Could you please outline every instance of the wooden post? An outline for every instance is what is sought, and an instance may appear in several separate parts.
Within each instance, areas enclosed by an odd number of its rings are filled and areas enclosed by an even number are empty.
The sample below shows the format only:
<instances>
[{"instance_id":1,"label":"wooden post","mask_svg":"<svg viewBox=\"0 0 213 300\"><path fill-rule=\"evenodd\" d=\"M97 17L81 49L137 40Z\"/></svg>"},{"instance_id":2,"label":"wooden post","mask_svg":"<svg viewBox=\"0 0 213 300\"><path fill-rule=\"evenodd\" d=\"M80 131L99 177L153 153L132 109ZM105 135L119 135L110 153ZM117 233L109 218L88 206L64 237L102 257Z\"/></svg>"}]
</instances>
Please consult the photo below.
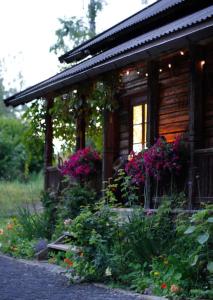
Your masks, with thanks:
<instances>
[{"instance_id":1,"label":"wooden post","mask_svg":"<svg viewBox=\"0 0 213 300\"><path fill-rule=\"evenodd\" d=\"M51 166L52 166L53 158L53 128L52 119L50 111L53 106L54 102L54 99L52 98L46 98L46 107L45 126L45 138L44 157L44 189L47 190L49 186L48 187L49 182L48 177L48 172L47 168Z\"/></svg>"},{"instance_id":2,"label":"wooden post","mask_svg":"<svg viewBox=\"0 0 213 300\"><path fill-rule=\"evenodd\" d=\"M148 147L152 146L155 142L158 136L158 116L159 94L159 65L157 61L152 60L148 62L147 69L148 74L147 87L147 104L148 112L147 119L148 123L147 134L147 145ZM147 197L146 201L145 206L146 209L151 207L153 194L153 182L149 177L146 184L147 186Z\"/></svg>"},{"instance_id":3,"label":"wooden post","mask_svg":"<svg viewBox=\"0 0 213 300\"><path fill-rule=\"evenodd\" d=\"M202 57L203 53L199 47L195 45L191 45L190 50L189 48L190 54L190 71L189 102L189 142L190 156L189 175L189 179L188 183L189 187L188 194L189 192L189 207L191 210L193 203L193 199L195 195L195 177L196 173L195 158L195 149L198 149L202 147L203 112L203 104L202 106L203 98L203 94L202 96L203 90L202 86L203 84L203 74Z\"/></svg>"},{"instance_id":4,"label":"wooden post","mask_svg":"<svg viewBox=\"0 0 213 300\"><path fill-rule=\"evenodd\" d=\"M113 174L113 163L114 161L117 157L117 142L118 144L117 135L118 130L117 117L117 112L115 111L112 112L105 109L103 114L104 114L103 138L103 149L102 180L103 182L108 180Z\"/></svg>"},{"instance_id":5,"label":"wooden post","mask_svg":"<svg viewBox=\"0 0 213 300\"><path fill-rule=\"evenodd\" d=\"M86 101L84 96L81 96L79 99L79 110L77 119L76 124L76 150L77 152L80 148L81 149L85 148L85 133L86 129L85 116L85 109Z\"/></svg>"}]
</instances>

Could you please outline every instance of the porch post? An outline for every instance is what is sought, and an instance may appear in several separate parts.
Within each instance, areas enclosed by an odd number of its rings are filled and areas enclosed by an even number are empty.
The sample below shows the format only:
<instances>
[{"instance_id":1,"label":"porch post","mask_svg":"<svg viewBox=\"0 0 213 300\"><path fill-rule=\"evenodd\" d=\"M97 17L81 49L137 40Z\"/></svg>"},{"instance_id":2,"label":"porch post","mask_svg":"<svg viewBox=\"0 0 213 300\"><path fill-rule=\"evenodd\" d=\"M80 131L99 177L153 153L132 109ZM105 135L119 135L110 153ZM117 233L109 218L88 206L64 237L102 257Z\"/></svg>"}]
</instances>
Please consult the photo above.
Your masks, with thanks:
<instances>
[{"instance_id":1,"label":"porch post","mask_svg":"<svg viewBox=\"0 0 213 300\"><path fill-rule=\"evenodd\" d=\"M148 76L147 85L147 102L148 112L147 119L148 123L147 134L147 145L148 147L152 146L155 142L158 136L158 116L159 94L159 65L158 61L157 61L152 60L148 62L147 67ZM149 177L147 180L147 197L145 205L145 208L150 208L151 204L152 204L153 190L153 182Z\"/></svg>"},{"instance_id":2,"label":"porch post","mask_svg":"<svg viewBox=\"0 0 213 300\"><path fill-rule=\"evenodd\" d=\"M190 65L189 98L189 148L190 152L189 173L188 189L189 197L189 209L191 209L193 204L193 199L195 196L195 189L196 185L195 178L196 174L195 155L195 149L198 149L202 147L203 111L203 104L202 106L203 96L202 94L203 90L203 69L204 65L202 65L202 61L203 53L202 49L196 45L192 45L189 47L190 57Z\"/></svg>"},{"instance_id":3,"label":"porch post","mask_svg":"<svg viewBox=\"0 0 213 300\"><path fill-rule=\"evenodd\" d=\"M110 111L106 109L105 109L103 113L104 115L103 136L103 151L102 172L102 180L103 182L108 180L113 174L113 163L114 161L117 157L117 148L116 146L118 142L117 135L118 130L117 115L116 111Z\"/></svg>"},{"instance_id":4,"label":"porch post","mask_svg":"<svg viewBox=\"0 0 213 300\"><path fill-rule=\"evenodd\" d=\"M78 114L76 122L76 151L80 149L86 148L85 147L85 133L86 129L85 116L85 109L86 101L85 97L81 95L79 98L79 105L80 103L78 110Z\"/></svg>"},{"instance_id":5,"label":"porch post","mask_svg":"<svg viewBox=\"0 0 213 300\"><path fill-rule=\"evenodd\" d=\"M53 158L53 130L52 117L50 111L53 106L54 100L54 99L49 97L47 98L46 99L46 106L45 125L45 137L44 156L44 189L47 190L48 188L49 180L48 176L48 172L47 168L51 166L52 166Z\"/></svg>"}]
</instances>

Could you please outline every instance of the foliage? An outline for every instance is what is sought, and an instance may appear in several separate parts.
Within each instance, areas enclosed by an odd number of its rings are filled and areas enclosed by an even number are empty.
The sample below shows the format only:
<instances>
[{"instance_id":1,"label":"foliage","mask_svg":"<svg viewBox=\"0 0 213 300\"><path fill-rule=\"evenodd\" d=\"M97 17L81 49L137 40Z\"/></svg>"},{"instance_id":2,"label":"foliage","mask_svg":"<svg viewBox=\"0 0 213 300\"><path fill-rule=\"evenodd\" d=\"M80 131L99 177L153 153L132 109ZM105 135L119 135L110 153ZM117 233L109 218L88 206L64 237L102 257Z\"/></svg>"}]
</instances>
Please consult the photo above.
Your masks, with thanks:
<instances>
[{"instance_id":1,"label":"foliage","mask_svg":"<svg viewBox=\"0 0 213 300\"><path fill-rule=\"evenodd\" d=\"M116 220L114 218L112 213L109 208L101 205L101 209L93 211L86 207L81 213L71 224L69 229L73 236L74 236L76 245L82 250L79 254L74 254L72 258L74 262L73 265L75 271L81 276L87 280L99 279L104 276L107 265L106 257L109 250L114 241L117 224Z\"/></svg>"},{"instance_id":2,"label":"foliage","mask_svg":"<svg viewBox=\"0 0 213 300\"><path fill-rule=\"evenodd\" d=\"M82 187L81 185L77 185L75 186L66 188L62 191L62 195L60 197L60 216L64 219L69 218L73 218L77 216L83 208L89 205L93 205L97 200L97 196L96 192L92 190L87 187Z\"/></svg>"},{"instance_id":3,"label":"foliage","mask_svg":"<svg viewBox=\"0 0 213 300\"><path fill-rule=\"evenodd\" d=\"M50 238L52 233L50 229L51 229L48 222L49 221L45 213L40 213L35 211L33 212L27 207L23 208L18 208L17 220L20 225L20 236L24 239L30 240L42 238L46 238L48 239Z\"/></svg>"},{"instance_id":4,"label":"foliage","mask_svg":"<svg viewBox=\"0 0 213 300\"><path fill-rule=\"evenodd\" d=\"M132 156L127 164L125 169L128 175L132 177L133 182L139 185L145 182L147 176L152 177L158 181L161 181L168 177L168 175L180 175L180 171L183 170L186 158L186 145L184 139L180 136L172 143L168 143L163 137L159 138L153 146L144 151L137 154L132 153Z\"/></svg>"},{"instance_id":5,"label":"foliage","mask_svg":"<svg viewBox=\"0 0 213 300\"><path fill-rule=\"evenodd\" d=\"M1 190L0 197L0 216L10 216L15 214L18 207L22 207L26 205L32 206L32 207L40 205L40 194L43 188L43 178L42 174L38 174L40 175L35 175L30 177L30 179L26 182L19 182L18 180L14 181L0 181L0 192Z\"/></svg>"},{"instance_id":6,"label":"foliage","mask_svg":"<svg viewBox=\"0 0 213 300\"><path fill-rule=\"evenodd\" d=\"M84 18L71 17L66 19L59 19L60 27L55 33L57 40L54 45L50 47L50 52L53 52L58 55L60 52L64 53L68 51L72 48L76 47L96 34L96 29L95 22L98 12L102 10L104 1L102 0L90 0L88 6L88 10L86 22L85 22Z\"/></svg>"},{"instance_id":7,"label":"foliage","mask_svg":"<svg viewBox=\"0 0 213 300\"><path fill-rule=\"evenodd\" d=\"M21 233L20 232L21 227L16 218L13 218L4 226L0 229L0 251L4 252L16 257L25 257L29 258L33 257L34 253L34 241L32 240L24 239Z\"/></svg>"},{"instance_id":8,"label":"foliage","mask_svg":"<svg viewBox=\"0 0 213 300\"><path fill-rule=\"evenodd\" d=\"M78 150L78 151L70 156L68 160L64 162L63 166L61 168L61 172L63 175L67 175L81 183L86 182L87 182L96 174L98 169L100 168L101 160L100 156L97 151L96 151L89 147L86 147L86 148Z\"/></svg>"},{"instance_id":9,"label":"foliage","mask_svg":"<svg viewBox=\"0 0 213 300\"><path fill-rule=\"evenodd\" d=\"M15 119L4 118L0 118L0 178L10 180L19 178L24 180L25 167L25 163L27 155L22 142L21 141L21 136L25 128L25 126Z\"/></svg>"}]
</instances>

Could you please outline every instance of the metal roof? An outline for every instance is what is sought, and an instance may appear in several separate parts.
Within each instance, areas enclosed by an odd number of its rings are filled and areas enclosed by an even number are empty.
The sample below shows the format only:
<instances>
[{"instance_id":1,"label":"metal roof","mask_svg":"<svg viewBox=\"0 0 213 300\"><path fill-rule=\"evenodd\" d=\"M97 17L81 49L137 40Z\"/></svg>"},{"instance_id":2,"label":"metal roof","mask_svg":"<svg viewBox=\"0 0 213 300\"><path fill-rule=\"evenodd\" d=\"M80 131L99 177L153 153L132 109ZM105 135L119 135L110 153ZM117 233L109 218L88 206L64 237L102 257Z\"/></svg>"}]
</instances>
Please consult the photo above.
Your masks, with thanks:
<instances>
[{"instance_id":1,"label":"metal roof","mask_svg":"<svg viewBox=\"0 0 213 300\"><path fill-rule=\"evenodd\" d=\"M167 10L180 4L181 3L188 1L186 0L160 0L142 10L138 12L132 16L119 23L107 30L96 36L88 41L87 41L70 51L59 57L60 62L64 61L74 54L84 51L88 49L92 46L99 43L108 38L114 36L114 35L126 30L126 29L136 25L154 16L158 15Z\"/></svg>"},{"instance_id":2,"label":"metal roof","mask_svg":"<svg viewBox=\"0 0 213 300\"><path fill-rule=\"evenodd\" d=\"M119 62L123 56L128 54L128 59L123 60L122 65L126 65L130 63L132 58L134 58L136 54L146 52L150 49L158 48L161 45L185 35L185 36L190 35L199 30L213 28L213 24L212 20L213 14L213 5L209 6L209 7L190 15L172 22L166 25L139 36L120 45L95 56L72 67L58 74L9 98L5 100L6 105L11 105L15 106L32 100L43 96L49 92L55 91L78 82L85 80L98 74L101 74L113 68L119 68ZM197 30L197 27L200 23L200 26ZM188 28L189 31L185 32Z\"/></svg>"}]
</instances>

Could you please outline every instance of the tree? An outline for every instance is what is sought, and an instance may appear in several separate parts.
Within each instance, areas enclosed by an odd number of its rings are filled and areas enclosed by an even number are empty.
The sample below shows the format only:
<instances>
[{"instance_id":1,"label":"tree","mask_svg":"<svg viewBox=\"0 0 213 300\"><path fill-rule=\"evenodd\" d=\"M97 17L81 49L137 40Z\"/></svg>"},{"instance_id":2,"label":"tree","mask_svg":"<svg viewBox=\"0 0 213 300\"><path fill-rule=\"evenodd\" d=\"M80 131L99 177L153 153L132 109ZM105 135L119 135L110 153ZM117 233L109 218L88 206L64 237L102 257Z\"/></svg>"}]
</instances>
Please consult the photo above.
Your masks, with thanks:
<instances>
[{"instance_id":1,"label":"tree","mask_svg":"<svg viewBox=\"0 0 213 300\"><path fill-rule=\"evenodd\" d=\"M50 52L53 52L58 55L61 53L62 54L75 47L79 45L90 38L95 36L96 32L96 23L95 21L98 13L103 9L103 5L105 4L105 0L90 0L88 7L88 11L86 17L86 21L82 16L81 18L73 17L67 19L63 19L59 18L60 28L55 32L57 39L55 44L50 47Z\"/></svg>"}]
</instances>

